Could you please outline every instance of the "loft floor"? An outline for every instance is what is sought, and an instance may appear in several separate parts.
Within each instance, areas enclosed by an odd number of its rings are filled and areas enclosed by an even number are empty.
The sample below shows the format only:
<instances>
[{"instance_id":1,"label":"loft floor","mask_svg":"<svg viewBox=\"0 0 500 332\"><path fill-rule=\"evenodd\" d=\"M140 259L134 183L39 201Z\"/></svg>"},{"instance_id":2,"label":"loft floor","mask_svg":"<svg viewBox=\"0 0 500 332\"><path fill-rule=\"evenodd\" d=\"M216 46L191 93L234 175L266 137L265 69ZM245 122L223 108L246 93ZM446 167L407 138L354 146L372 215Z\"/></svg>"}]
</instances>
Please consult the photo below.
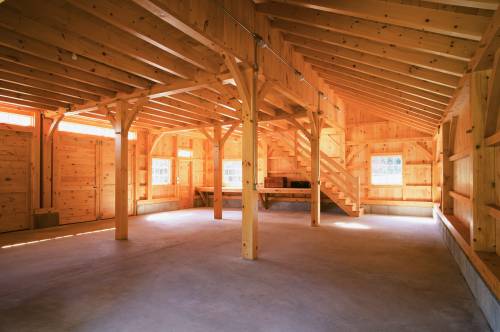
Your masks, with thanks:
<instances>
[{"instance_id":1,"label":"loft floor","mask_svg":"<svg viewBox=\"0 0 500 332\"><path fill-rule=\"evenodd\" d=\"M307 212L282 212L268 211L259 213L260 260L251 262L240 259L240 211L225 211L223 222L212 222L211 209L191 209L130 218L130 241L115 241L112 229L88 234L84 232L112 227L111 222L81 224L48 230L12 233L0 235L0 244L5 245L56 236L79 235L14 247L0 248L0 331L110 330L131 331L355 331L379 330L390 331L410 330L415 331L488 331L488 326L450 254L442 242L436 224L429 218L366 215L358 219L331 214L322 214L322 228L309 228Z\"/></svg>"}]
</instances>

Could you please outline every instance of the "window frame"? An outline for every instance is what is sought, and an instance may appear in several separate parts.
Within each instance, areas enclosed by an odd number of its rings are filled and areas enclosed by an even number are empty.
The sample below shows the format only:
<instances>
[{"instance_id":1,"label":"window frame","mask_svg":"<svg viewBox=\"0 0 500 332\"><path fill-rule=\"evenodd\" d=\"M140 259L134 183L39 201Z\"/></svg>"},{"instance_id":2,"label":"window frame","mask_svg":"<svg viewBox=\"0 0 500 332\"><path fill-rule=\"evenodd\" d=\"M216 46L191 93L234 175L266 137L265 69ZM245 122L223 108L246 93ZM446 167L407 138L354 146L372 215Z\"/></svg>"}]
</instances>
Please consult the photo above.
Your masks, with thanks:
<instances>
[{"instance_id":1,"label":"window frame","mask_svg":"<svg viewBox=\"0 0 500 332\"><path fill-rule=\"evenodd\" d=\"M177 158L189 159L193 158L193 150L191 149L178 148L177 151ZM183 156L179 155L179 153L180 151L184 151L189 152L190 155L188 156Z\"/></svg>"},{"instance_id":2,"label":"window frame","mask_svg":"<svg viewBox=\"0 0 500 332\"><path fill-rule=\"evenodd\" d=\"M30 120L30 124L28 125L13 121L5 121L7 122L0 121L0 125L4 127L8 127L13 126L17 128L23 128L20 130L32 130L36 125L36 121L35 116L37 116L33 113L25 112L24 111L0 109L0 113L5 114L7 114L7 116L18 116L27 118L31 118Z\"/></svg>"},{"instance_id":3,"label":"window frame","mask_svg":"<svg viewBox=\"0 0 500 332\"><path fill-rule=\"evenodd\" d=\"M173 169L174 169L173 165L174 163L173 158L169 157L161 156L152 156L151 159L151 169L150 167L151 175L151 185L154 186L164 186L173 185ZM157 159L169 161L170 165L169 164L170 170L168 177L168 182L166 183L154 183L154 168L153 163L154 159Z\"/></svg>"},{"instance_id":4,"label":"window frame","mask_svg":"<svg viewBox=\"0 0 500 332\"><path fill-rule=\"evenodd\" d=\"M99 125L97 124L85 123L74 121L62 120L58 125L57 129L57 133L67 133L77 135L83 135L88 136L108 138L112 139L116 136L115 131L112 127ZM69 126L73 126L83 128L87 127L89 130L88 132L68 129L59 129L65 125ZM137 132L134 130L129 130L128 135L128 141L137 141ZM96 128L96 132L91 132L91 128Z\"/></svg>"},{"instance_id":5,"label":"window frame","mask_svg":"<svg viewBox=\"0 0 500 332\"><path fill-rule=\"evenodd\" d=\"M242 186L243 181L242 166L242 160L240 159L223 159L222 162L222 183L223 187L234 188L241 188ZM241 181L239 185L235 186L234 185L226 186L225 183L224 178L225 180L225 162L239 162L239 164L241 168Z\"/></svg>"},{"instance_id":6,"label":"window frame","mask_svg":"<svg viewBox=\"0 0 500 332\"><path fill-rule=\"evenodd\" d=\"M396 188L400 188L404 187L405 179L405 160L403 152L398 151L396 152L371 153L370 155L369 164L369 183L371 187L376 187L381 188L385 187L388 188L392 187ZM389 156L399 156L401 159L401 184L373 184L372 158L375 157L384 157L384 156L388 157Z\"/></svg>"}]
</instances>

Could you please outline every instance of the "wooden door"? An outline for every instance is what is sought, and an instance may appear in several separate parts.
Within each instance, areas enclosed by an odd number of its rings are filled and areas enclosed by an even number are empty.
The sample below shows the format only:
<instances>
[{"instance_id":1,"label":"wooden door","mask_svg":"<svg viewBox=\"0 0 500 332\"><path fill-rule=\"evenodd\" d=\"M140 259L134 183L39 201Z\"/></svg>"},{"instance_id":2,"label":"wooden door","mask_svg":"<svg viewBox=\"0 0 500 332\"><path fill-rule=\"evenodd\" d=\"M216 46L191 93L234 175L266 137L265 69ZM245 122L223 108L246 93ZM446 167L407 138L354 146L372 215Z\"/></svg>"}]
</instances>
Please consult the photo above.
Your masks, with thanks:
<instances>
[{"instance_id":1,"label":"wooden door","mask_svg":"<svg viewBox=\"0 0 500 332\"><path fill-rule=\"evenodd\" d=\"M6 130L0 130L0 232L12 231L30 228L30 210L31 204L30 200L31 172L30 162L31 158L31 145L32 133Z\"/></svg>"},{"instance_id":2,"label":"wooden door","mask_svg":"<svg viewBox=\"0 0 500 332\"><path fill-rule=\"evenodd\" d=\"M99 155L98 148L98 138L92 136L61 132L56 132L54 139L54 172L53 176L54 182L54 205L59 210L60 218L60 224L65 224L79 222L96 220L97 216L98 182L97 184L98 162Z\"/></svg>"},{"instance_id":3,"label":"wooden door","mask_svg":"<svg viewBox=\"0 0 500 332\"><path fill-rule=\"evenodd\" d=\"M179 200L179 208L184 209L193 207L193 199L192 176L192 161L185 159L179 159L178 163L177 172L177 181Z\"/></svg>"},{"instance_id":4,"label":"wooden door","mask_svg":"<svg viewBox=\"0 0 500 332\"><path fill-rule=\"evenodd\" d=\"M99 217L105 219L114 217L115 213L115 161L114 140L110 138L102 138L101 150L100 185ZM128 205L129 214L133 214L133 210L134 198L133 193L134 183L133 179L134 161L134 148L135 146L132 141L129 141L128 148Z\"/></svg>"}]
</instances>

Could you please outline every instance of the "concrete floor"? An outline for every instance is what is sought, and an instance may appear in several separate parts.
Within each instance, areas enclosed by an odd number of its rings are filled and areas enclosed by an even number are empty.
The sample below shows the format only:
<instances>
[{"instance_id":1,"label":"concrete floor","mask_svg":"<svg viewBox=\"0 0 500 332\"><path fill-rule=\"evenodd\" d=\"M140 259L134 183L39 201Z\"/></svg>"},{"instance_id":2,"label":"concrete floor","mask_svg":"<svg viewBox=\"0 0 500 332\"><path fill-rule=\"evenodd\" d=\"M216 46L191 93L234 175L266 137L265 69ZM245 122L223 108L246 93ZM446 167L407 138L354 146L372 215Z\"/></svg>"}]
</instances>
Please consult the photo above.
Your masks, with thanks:
<instances>
[{"instance_id":1,"label":"concrete floor","mask_svg":"<svg viewBox=\"0 0 500 332\"><path fill-rule=\"evenodd\" d=\"M115 241L113 231L86 234L16 247L0 249L0 331L7 331L269 331L488 331L488 326L450 254L441 240L433 219L370 215L357 219L330 214L322 214L322 228L308 227L309 215L304 212L260 212L260 260L252 262L240 259L240 211L225 211L223 222L213 223L210 209L194 209L135 217L130 221L130 241ZM3 244L19 238L19 234L1 234L0 239ZM60 235L71 234L72 226L55 231ZM36 233L30 232L29 237L36 238Z\"/></svg>"}]
</instances>

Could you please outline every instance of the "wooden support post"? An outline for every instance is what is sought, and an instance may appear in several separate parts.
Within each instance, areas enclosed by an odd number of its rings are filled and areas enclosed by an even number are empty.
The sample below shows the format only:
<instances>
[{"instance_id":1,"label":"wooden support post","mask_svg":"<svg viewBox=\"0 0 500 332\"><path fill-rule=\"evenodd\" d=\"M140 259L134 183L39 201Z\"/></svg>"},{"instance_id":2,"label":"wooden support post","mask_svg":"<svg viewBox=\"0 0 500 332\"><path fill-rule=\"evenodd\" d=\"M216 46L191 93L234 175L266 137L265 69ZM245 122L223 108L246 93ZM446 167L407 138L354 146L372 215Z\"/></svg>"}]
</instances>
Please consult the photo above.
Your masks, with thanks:
<instances>
[{"instance_id":1,"label":"wooden support post","mask_svg":"<svg viewBox=\"0 0 500 332\"><path fill-rule=\"evenodd\" d=\"M128 239L128 132L133 121L141 106L139 104L133 107L124 101L118 101L116 113L115 117L109 116L115 130L115 228L115 240L124 240Z\"/></svg>"},{"instance_id":2,"label":"wooden support post","mask_svg":"<svg viewBox=\"0 0 500 332\"><path fill-rule=\"evenodd\" d=\"M148 130L147 135L147 199L152 201L153 197L152 175L152 156L154 140L153 139L153 134L151 130Z\"/></svg>"},{"instance_id":3,"label":"wooden support post","mask_svg":"<svg viewBox=\"0 0 500 332\"><path fill-rule=\"evenodd\" d=\"M44 135L41 137L42 143L42 172L43 176L42 189L42 195L41 208L49 208L53 207L52 191L53 177L52 171L53 163L53 149L54 133L57 131L59 123L64 119L64 113L61 113L53 118L49 126L45 121L42 121L41 126L43 126L43 131Z\"/></svg>"},{"instance_id":4,"label":"wooden support post","mask_svg":"<svg viewBox=\"0 0 500 332\"><path fill-rule=\"evenodd\" d=\"M258 219L258 195L256 186L257 182L258 166L258 160L257 155L258 151L257 120L256 93L257 71L254 67L254 70L247 70L244 75L247 83L248 91L248 98L249 103L243 104L242 115L243 128L242 151L242 165L243 185L242 200L243 204L242 219L242 256L246 259L256 259L258 255L257 233Z\"/></svg>"},{"instance_id":5,"label":"wooden support post","mask_svg":"<svg viewBox=\"0 0 500 332\"><path fill-rule=\"evenodd\" d=\"M450 121L443 123L442 128L442 181L441 208L444 214L453 214L454 200L448 193L454 189L453 181L454 183L453 163L450 159L450 157L453 153L454 140L456 132L456 127L457 117L452 117L454 118Z\"/></svg>"},{"instance_id":6,"label":"wooden support post","mask_svg":"<svg viewBox=\"0 0 500 332\"><path fill-rule=\"evenodd\" d=\"M311 121L311 136L310 140L311 152L310 150L311 156L311 226L320 226L320 214L321 204L320 199L321 191L320 168L320 137L321 129L319 125L318 113L311 113L310 117Z\"/></svg>"},{"instance_id":7,"label":"wooden support post","mask_svg":"<svg viewBox=\"0 0 500 332\"><path fill-rule=\"evenodd\" d=\"M223 152L222 131L220 125L214 126L213 141L213 157L214 191L213 197L214 213L214 219L222 219L222 206L223 202L222 185L222 166Z\"/></svg>"},{"instance_id":8,"label":"wooden support post","mask_svg":"<svg viewBox=\"0 0 500 332\"><path fill-rule=\"evenodd\" d=\"M472 135L473 139L472 160L473 167L472 214L471 241L472 247L478 251L495 251L496 234L495 233L495 219L488 214L487 205L495 203L495 156L493 152L494 148L487 147L485 143L485 124L487 105L488 81L488 75L491 71L481 71L479 72L472 72L471 76L470 93L470 106L472 122Z\"/></svg>"},{"instance_id":9,"label":"wooden support post","mask_svg":"<svg viewBox=\"0 0 500 332\"><path fill-rule=\"evenodd\" d=\"M258 69L257 64L250 69L241 71L233 56L226 53L225 58L226 64L234 78L242 103L242 125L243 129L242 146L242 175L243 179L242 188L242 258L251 260L257 259L258 243L257 231L258 219L258 198L257 185L258 163L257 152L258 148L257 125L257 89ZM256 41L254 43L254 59L256 59Z\"/></svg>"}]
</instances>

